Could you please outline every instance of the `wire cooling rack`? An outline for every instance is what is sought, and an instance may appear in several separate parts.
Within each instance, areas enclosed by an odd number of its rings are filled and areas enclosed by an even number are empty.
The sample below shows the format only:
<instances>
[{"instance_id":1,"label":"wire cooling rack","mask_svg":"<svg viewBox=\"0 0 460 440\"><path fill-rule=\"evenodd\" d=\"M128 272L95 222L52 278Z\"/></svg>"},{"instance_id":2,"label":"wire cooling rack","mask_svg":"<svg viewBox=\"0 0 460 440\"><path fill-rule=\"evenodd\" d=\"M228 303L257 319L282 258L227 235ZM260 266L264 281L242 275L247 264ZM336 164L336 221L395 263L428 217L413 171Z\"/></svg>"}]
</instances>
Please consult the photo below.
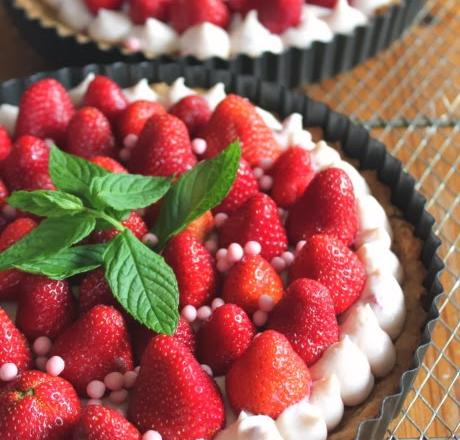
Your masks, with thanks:
<instances>
[{"instance_id":1,"label":"wire cooling rack","mask_svg":"<svg viewBox=\"0 0 460 440\"><path fill-rule=\"evenodd\" d=\"M312 97L324 101L336 110L344 113L368 127L374 137L386 144L390 151L402 161L407 171L417 179L417 189L427 197L427 208L436 218L435 230L443 243L439 253L447 267L441 277L445 292L437 303L441 316L433 334L433 342L427 351L423 365L398 417L394 420L387 432L387 439L458 439L460 434L460 382L459 378L460 346L460 169L460 0L428 0L424 9L417 18L415 27L408 32L404 38L378 57L345 74L317 85L308 86L306 90Z\"/></svg>"}]
</instances>

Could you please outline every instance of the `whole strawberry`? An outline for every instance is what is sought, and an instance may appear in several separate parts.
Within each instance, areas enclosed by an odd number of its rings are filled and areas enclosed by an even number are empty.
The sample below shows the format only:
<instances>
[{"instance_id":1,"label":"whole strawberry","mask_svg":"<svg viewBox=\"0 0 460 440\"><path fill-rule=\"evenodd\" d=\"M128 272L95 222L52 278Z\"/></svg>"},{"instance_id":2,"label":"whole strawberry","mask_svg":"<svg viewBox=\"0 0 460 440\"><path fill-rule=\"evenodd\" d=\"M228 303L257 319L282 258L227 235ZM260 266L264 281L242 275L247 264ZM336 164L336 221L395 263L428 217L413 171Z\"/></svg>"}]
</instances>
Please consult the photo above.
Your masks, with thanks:
<instances>
[{"instance_id":1,"label":"whole strawberry","mask_svg":"<svg viewBox=\"0 0 460 440\"><path fill-rule=\"evenodd\" d=\"M274 33L280 34L289 28L297 26L300 22L301 19L302 7L305 1L301 0L248 0L249 9L253 9L257 10L259 19L264 26Z\"/></svg>"},{"instance_id":2,"label":"whole strawberry","mask_svg":"<svg viewBox=\"0 0 460 440\"><path fill-rule=\"evenodd\" d=\"M218 105L205 129L204 128L202 137L207 141L206 157L211 157L217 154L224 149L231 143L238 140L242 143L243 157L252 166L258 166L263 159L276 159L280 153L280 148L274 137L273 132L265 123L262 118L257 112L255 106L245 98L235 95L230 94Z\"/></svg>"},{"instance_id":3,"label":"whole strawberry","mask_svg":"<svg viewBox=\"0 0 460 440\"><path fill-rule=\"evenodd\" d=\"M226 377L226 391L231 405L238 414L242 409L255 414L264 414L275 418L287 407L309 396L311 383L309 371L302 359L297 355L286 338L281 334L273 330L268 330L257 336L242 356L234 362Z\"/></svg>"},{"instance_id":4,"label":"whole strawberry","mask_svg":"<svg viewBox=\"0 0 460 440\"><path fill-rule=\"evenodd\" d=\"M104 156L94 156L89 160L93 163L103 168L112 173L126 173L128 172L125 167L115 160L110 157Z\"/></svg>"},{"instance_id":5,"label":"whole strawberry","mask_svg":"<svg viewBox=\"0 0 460 440\"><path fill-rule=\"evenodd\" d=\"M82 314L87 312L96 305L100 304L116 306L118 305L118 303L113 295L111 290L105 278L105 274L104 269L98 268L86 274L83 278L80 285L78 298L80 307L80 313Z\"/></svg>"},{"instance_id":6,"label":"whole strawberry","mask_svg":"<svg viewBox=\"0 0 460 440\"><path fill-rule=\"evenodd\" d=\"M109 156L113 155L115 151L114 144L114 139L109 121L96 107L83 107L74 114L69 123L66 134L66 141L65 148L67 152L88 159L98 155Z\"/></svg>"},{"instance_id":7,"label":"whole strawberry","mask_svg":"<svg viewBox=\"0 0 460 440\"><path fill-rule=\"evenodd\" d=\"M123 3L123 0L84 0L86 5L90 11L94 14L97 14L100 9L104 9L115 10L120 9Z\"/></svg>"},{"instance_id":8,"label":"whole strawberry","mask_svg":"<svg viewBox=\"0 0 460 440\"><path fill-rule=\"evenodd\" d=\"M4 126L0 125L0 162L7 158L10 153L12 146L12 142L11 137L10 137L8 132Z\"/></svg>"},{"instance_id":9,"label":"whole strawberry","mask_svg":"<svg viewBox=\"0 0 460 440\"><path fill-rule=\"evenodd\" d=\"M59 377L54 377L40 371L26 371L0 390L0 438L7 440L66 440L70 439L81 412L81 406L77 395L70 383Z\"/></svg>"},{"instance_id":10,"label":"whole strawberry","mask_svg":"<svg viewBox=\"0 0 460 440\"><path fill-rule=\"evenodd\" d=\"M286 294L273 310L270 315L267 327L275 330L286 336L294 349L308 366L316 362L325 350L339 339L339 329L332 299L327 288L316 281L304 278L294 281L289 287Z\"/></svg>"},{"instance_id":11,"label":"whole strawberry","mask_svg":"<svg viewBox=\"0 0 460 440\"><path fill-rule=\"evenodd\" d=\"M338 238L348 245L352 244L358 229L358 220L356 204L352 182L343 170L336 168L329 168L317 174L308 186L304 194L289 210L286 226L290 240L294 243L306 239L313 234L328 234Z\"/></svg>"},{"instance_id":12,"label":"whole strawberry","mask_svg":"<svg viewBox=\"0 0 460 440\"><path fill-rule=\"evenodd\" d=\"M222 0L171 0L170 9L169 11L171 24L178 33L182 33L190 27L204 22L208 22L226 29L229 22L230 17L228 9Z\"/></svg>"},{"instance_id":13,"label":"whole strawberry","mask_svg":"<svg viewBox=\"0 0 460 440\"><path fill-rule=\"evenodd\" d=\"M305 244L299 253L296 257L294 262L290 268L290 279L295 280L299 278L310 278L319 282L328 288L333 301L336 314L340 314L349 308L359 297L366 281L367 277L364 265L352 251L339 240L331 236L325 235L314 235L306 240Z\"/></svg>"},{"instance_id":14,"label":"whole strawberry","mask_svg":"<svg viewBox=\"0 0 460 440\"><path fill-rule=\"evenodd\" d=\"M242 308L250 315L259 309L259 300L262 295L269 296L275 305L284 295L284 290L282 281L280 277L273 267L260 255L254 256L246 256L232 267L228 273L223 285L222 296L226 303L235 303Z\"/></svg>"},{"instance_id":15,"label":"whole strawberry","mask_svg":"<svg viewBox=\"0 0 460 440\"><path fill-rule=\"evenodd\" d=\"M270 172L273 179L273 185L271 189L271 196L276 203L283 208L287 208L294 204L303 193L314 177L314 172L311 166L310 156L308 152L302 148L298 147L291 147L278 158Z\"/></svg>"},{"instance_id":16,"label":"whole strawberry","mask_svg":"<svg viewBox=\"0 0 460 440\"><path fill-rule=\"evenodd\" d=\"M258 183L248 162L241 158L236 178L229 193L218 206L213 209L214 213L223 212L229 214L233 213L236 210L259 191Z\"/></svg>"},{"instance_id":17,"label":"whole strawberry","mask_svg":"<svg viewBox=\"0 0 460 440\"><path fill-rule=\"evenodd\" d=\"M20 372L28 369L31 367L32 361L30 349L26 338L25 337L14 324L4 310L0 306L0 366L6 363L14 363ZM2 383L0 379L0 390Z\"/></svg>"},{"instance_id":18,"label":"whole strawberry","mask_svg":"<svg viewBox=\"0 0 460 440\"><path fill-rule=\"evenodd\" d=\"M192 95L183 98L169 109L169 113L181 119L187 126L191 138L194 138L198 136L211 117L212 112L206 99L199 95Z\"/></svg>"},{"instance_id":19,"label":"whole strawberry","mask_svg":"<svg viewBox=\"0 0 460 440\"><path fill-rule=\"evenodd\" d=\"M6 204L7 200L9 196L9 191L6 185L3 181L4 180L0 179L0 208L4 207Z\"/></svg>"},{"instance_id":20,"label":"whole strawberry","mask_svg":"<svg viewBox=\"0 0 460 440\"><path fill-rule=\"evenodd\" d=\"M337 0L308 0L308 2L307 3L319 6L326 8L334 8L337 2Z\"/></svg>"},{"instance_id":21,"label":"whole strawberry","mask_svg":"<svg viewBox=\"0 0 460 440\"><path fill-rule=\"evenodd\" d=\"M19 137L16 141L8 158L2 162L1 168L3 177L10 191L23 190L54 189L49 173L48 167L49 155L49 148L45 141L34 136L27 135Z\"/></svg>"},{"instance_id":22,"label":"whole strawberry","mask_svg":"<svg viewBox=\"0 0 460 440\"><path fill-rule=\"evenodd\" d=\"M19 105L19 112L16 125L15 138L26 135L32 135L43 139L49 138L55 141L58 145L62 145L65 140L65 134L69 121L73 114L74 110L73 104L69 95L62 85L58 81L48 78L39 81L28 87L21 97Z\"/></svg>"},{"instance_id":23,"label":"whole strawberry","mask_svg":"<svg viewBox=\"0 0 460 440\"><path fill-rule=\"evenodd\" d=\"M224 406L217 387L193 356L189 349L175 338L170 336L161 335L152 339L143 355L140 372L129 403L128 414L129 418L138 428L142 432L152 429L157 431L166 439L195 440L199 438L209 440L222 428L225 419Z\"/></svg>"},{"instance_id":24,"label":"whole strawberry","mask_svg":"<svg viewBox=\"0 0 460 440\"><path fill-rule=\"evenodd\" d=\"M143 236L148 233L148 229L146 224L137 212L132 211L128 218L122 221L122 225L131 230L131 231L138 239L142 239ZM96 231L91 234L91 241L95 243L101 243L108 242L121 232L113 228L112 229L102 230Z\"/></svg>"},{"instance_id":25,"label":"whole strawberry","mask_svg":"<svg viewBox=\"0 0 460 440\"><path fill-rule=\"evenodd\" d=\"M103 380L108 373L115 371L125 372L133 369L132 355L129 341L129 337L123 317L119 311L112 307L103 305L97 305L64 331L56 340L52 349L51 356L57 355L63 358L65 362L65 366L62 376L71 382L80 395L85 395L87 384L93 380Z\"/></svg>"},{"instance_id":26,"label":"whole strawberry","mask_svg":"<svg viewBox=\"0 0 460 440\"><path fill-rule=\"evenodd\" d=\"M146 122L128 163L128 168L131 172L140 174L158 176L169 176L181 174L190 169L196 164L196 159L192 152L189 135L185 124L179 119L174 116L167 114L161 115L154 115Z\"/></svg>"},{"instance_id":27,"label":"whole strawberry","mask_svg":"<svg viewBox=\"0 0 460 440\"><path fill-rule=\"evenodd\" d=\"M280 255L287 250L287 241L286 232L281 222L277 205L269 196L262 193L257 193L234 212L230 216L219 229L219 246L227 248L231 243L235 242L243 246L250 241L257 241L262 247L261 255L268 260Z\"/></svg>"},{"instance_id":28,"label":"whole strawberry","mask_svg":"<svg viewBox=\"0 0 460 440\"><path fill-rule=\"evenodd\" d=\"M180 295L179 299L180 307L190 304L197 307L210 302L215 295L217 281L213 258L209 252L199 240L189 232L184 231L170 240L165 250L164 256L166 261L173 269L177 279Z\"/></svg>"},{"instance_id":29,"label":"whole strawberry","mask_svg":"<svg viewBox=\"0 0 460 440\"><path fill-rule=\"evenodd\" d=\"M117 410L99 405L88 405L83 410L80 418L73 434L73 440L141 440L141 435L137 429L124 417Z\"/></svg>"},{"instance_id":30,"label":"whole strawberry","mask_svg":"<svg viewBox=\"0 0 460 440\"><path fill-rule=\"evenodd\" d=\"M129 10L130 16L133 22L137 24L144 24L148 18L153 17L161 21L167 21L169 14L169 8L172 0L129 0Z\"/></svg>"},{"instance_id":31,"label":"whole strawberry","mask_svg":"<svg viewBox=\"0 0 460 440\"><path fill-rule=\"evenodd\" d=\"M249 5L248 4L249 0L228 0L226 1L227 5L232 12L242 13L246 13L249 9Z\"/></svg>"},{"instance_id":32,"label":"whole strawberry","mask_svg":"<svg viewBox=\"0 0 460 440\"><path fill-rule=\"evenodd\" d=\"M184 230L188 232L197 238L200 242L204 242L205 239L214 227L214 218L211 211L206 211L203 215L199 217L188 225Z\"/></svg>"},{"instance_id":33,"label":"whole strawberry","mask_svg":"<svg viewBox=\"0 0 460 440\"><path fill-rule=\"evenodd\" d=\"M197 359L202 363L210 366L214 374L218 376L226 374L233 362L241 356L250 344L255 334L255 328L248 316L241 308L234 304L225 304L214 311L210 319L201 326L197 334Z\"/></svg>"},{"instance_id":34,"label":"whole strawberry","mask_svg":"<svg viewBox=\"0 0 460 440\"><path fill-rule=\"evenodd\" d=\"M57 281L41 276L26 274L22 280L19 288L20 292L19 302L16 319L16 324L29 339L33 340L41 336L47 336L52 339L56 338L62 331L72 323L76 316L76 305L67 280Z\"/></svg>"}]
</instances>

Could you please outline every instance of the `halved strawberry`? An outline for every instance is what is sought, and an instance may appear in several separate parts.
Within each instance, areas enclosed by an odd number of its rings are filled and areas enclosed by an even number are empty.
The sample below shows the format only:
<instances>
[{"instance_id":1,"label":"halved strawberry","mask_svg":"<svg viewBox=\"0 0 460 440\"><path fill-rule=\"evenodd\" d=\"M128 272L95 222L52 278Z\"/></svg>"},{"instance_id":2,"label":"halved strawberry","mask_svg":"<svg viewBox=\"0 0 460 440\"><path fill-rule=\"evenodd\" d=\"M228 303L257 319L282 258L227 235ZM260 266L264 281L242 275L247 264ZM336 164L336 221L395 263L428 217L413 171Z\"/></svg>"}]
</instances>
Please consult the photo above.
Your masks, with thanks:
<instances>
[{"instance_id":1,"label":"halved strawberry","mask_svg":"<svg viewBox=\"0 0 460 440\"><path fill-rule=\"evenodd\" d=\"M172 0L129 0L129 10L130 16L133 22L137 24L144 24L148 18L153 17L161 21L165 21L166 22L169 16L169 8Z\"/></svg>"},{"instance_id":2,"label":"halved strawberry","mask_svg":"<svg viewBox=\"0 0 460 440\"><path fill-rule=\"evenodd\" d=\"M248 0L248 9L253 9L257 10L259 19L264 26L274 33L280 34L289 28L297 26L300 22L301 19L302 7L305 1L301 0Z\"/></svg>"},{"instance_id":3,"label":"halved strawberry","mask_svg":"<svg viewBox=\"0 0 460 440\"><path fill-rule=\"evenodd\" d=\"M103 168L112 173L128 173L127 169L117 161L107 156L94 156L89 160L93 163Z\"/></svg>"},{"instance_id":4,"label":"halved strawberry","mask_svg":"<svg viewBox=\"0 0 460 440\"><path fill-rule=\"evenodd\" d=\"M13 144L10 136L8 132L4 126L0 125L0 162L7 158L10 153Z\"/></svg>"},{"instance_id":5,"label":"halved strawberry","mask_svg":"<svg viewBox=\"0 0 460 440\"><path fill-rule=\"evenodd\" d=\"M194 138L198 136L211 117L212 112L206 99L199 95L191 95L185 97L175 104L169 109L169 113L181 119L187 126L191 138Z\"/></svg>"}]
</instances>

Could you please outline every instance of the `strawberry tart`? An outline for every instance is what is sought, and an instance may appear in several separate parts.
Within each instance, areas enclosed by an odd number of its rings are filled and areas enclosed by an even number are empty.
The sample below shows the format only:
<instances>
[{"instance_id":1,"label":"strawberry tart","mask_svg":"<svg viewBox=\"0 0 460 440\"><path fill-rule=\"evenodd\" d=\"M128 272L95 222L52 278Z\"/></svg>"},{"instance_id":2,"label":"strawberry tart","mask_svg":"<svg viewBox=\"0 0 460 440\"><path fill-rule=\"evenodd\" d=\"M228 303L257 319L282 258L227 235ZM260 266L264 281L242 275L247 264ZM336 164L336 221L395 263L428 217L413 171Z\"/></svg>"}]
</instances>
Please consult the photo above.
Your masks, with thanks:
<instances>
[{"instance_id":1,"label":"strawberry tart","mask_svg":"<svg viewBox=\"0 0 460 440\"><path fill-rule=\"evenodd\" d=\"M66 439L221 440L353 439L359 422L377 415L383 397L396 391L402 372L409 368L425 317L419 298L423 294L420 244L389 199L387 189L370 173L360 174L353 165L342 159L339 151L318 138L318 132L304 130L300 113L281 120L241 96L226 93L221 83L208 90L189 89L182 78L171 84L149 85L146 79L124 90L108 77L92 74L70 91L50 77L31 84L22 95L19 106L0 106L0 196L2 228L0 242L0 438L28 440Z\"/></svg>"}]
</instances>

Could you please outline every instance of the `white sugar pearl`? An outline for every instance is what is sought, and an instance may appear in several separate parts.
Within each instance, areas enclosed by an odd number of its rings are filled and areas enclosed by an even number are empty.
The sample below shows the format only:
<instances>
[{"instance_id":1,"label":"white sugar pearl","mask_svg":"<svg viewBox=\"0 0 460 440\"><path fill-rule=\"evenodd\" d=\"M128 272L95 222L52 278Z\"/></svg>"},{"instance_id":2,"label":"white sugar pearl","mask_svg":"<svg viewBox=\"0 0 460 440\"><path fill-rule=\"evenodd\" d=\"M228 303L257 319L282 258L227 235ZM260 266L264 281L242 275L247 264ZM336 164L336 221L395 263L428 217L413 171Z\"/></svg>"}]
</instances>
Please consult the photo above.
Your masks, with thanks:
<instances>
[{"instance_id":1,"label":"white sugar pearl","mask_svg":"<svg viewBox=\"0 0 460 440\"><path fill-rule=\"evenodd\" d=\"M281 257L284 261L286 265L286 266L290 266L293 262L295 260L295 256L292 252L286 251L281 256Z\"/></svg>"},{"instance_id":2,"label":"white sugar pearl","mask_svg":"<svg viewBox=\"0 0 460 440\"><path fill-rule=\"evenodd\" d=\"M146 233L142 238L142 242L147 245L152 247L157 245L159 240L158 241L158 237L155 234L151 233Z\"/></svg>"},{"instance_id":3,"label":"white sugar pearl","mask_svg":"<svg viewBox=\"0 0 460 440\"><path fill-rule=\"evenodd\" d=\"M256 241L250 241L245 244L244 249L244 253L249 256L253 256L258 255L260 254L262 249L260 244Z\"/></svg>"},{"instance_id":4,"label":"white sugar pearl","mask_svg":"<svg viewBox=\"0 0 460 440\"><path fill-rule=\"evenodd\" d=\"M296 253L299 253L303 247L306 243L306 241L304 240L302 240L298 242L296 246Z\"/></svg>"},{"instance_id":5,"label":"white sugar pearl","mask_svg":"<svg viewBox=\"0 0 460 440\"><path fill-rule=\"evenodd\" d=\"M128 391L124 389L119 389L121 390L112 391L109 396L109 400L113 403L118 404L122 403L127 400L128 395Z\"/></svg>"},{"instance_id":6,"label":"white sugar pearl","mask_svg":"<svg viewBox=\"0 0 460 440\"><path fill-rule=\"evenodd\" d=\"M123 377L124 379L124 387L128 389L132 388L134 386L137 379L138 375L135 371L128 371L126 372L125 372Z\"/></svg>"},{"instance_id":7,"label":"white sugar pearl","mask_svg":"<svg viewBox=\"0 0 460 440\"><path fill-rule=\"evenodd\" d=\"M205 140L200 138L196 138L191 142L193 152L198 155L201 155L205 153L207 149L207 144Z\"/></svg>"},{"instance_id":8,"label":"white sugar pearl","mask_svg":"<svg viewBox=\"0 0 460 440\"><path fill-rule=\"evenodd\" d=\"M11 206L7 204L2 208L2 212L5 217L9 219L13 219L16 217L17 213L16 209Z\"/></svg>"},{"instance_id":9,"label":"white sugar pearl","mask_svg":"<svg viewBox=\"0 0 460 440\"><path fill-rule=\"evenodd\" d=\"M267 191L271 189L273 185L273 179L272 177L268 175L263 175L259 180L259 185L261 189Z\"/></svg>"},{"instance_id":10,"label":"white sugar pearl","mask_svg":"<svg viewBox=\"0 0 460 440\"><path fill-rule=\"evenodd\" d=\"M214 219L214 223L217 228L218 228L223 225L228 218L228 215L224 213L219 213L215 215Z\"/></svg>"},{"instance_id":11,"label":"white sugar pearl","mask_svg":"<svg viewBox=\"0 0 460 440\"><path fill-rule=\"evenodd\" d=\"M264 312L270 312L272 311L274 306L274 302L271 296L264 294L259 297L259 301L258 302L260 310Z\"/></svg>"},{"instance_id":12,"label":"white sugar pearl","mask_svg":"<svg viewBox=\"0 0 460 440\"><path fill-rule=\"evenodd\" d=\"M142 438L142 440L162 440L162 437L160 433L156 431L150 430L146 432L145 432Z\"/></svg>"},{"instance_id":13,"label":"white sugar pearl","mask_svg":"<svg viewBox=\"0 0 460 440\"><path fill-rule=\"evenodd\" d=\"M184 319L190 323L194 322L196 320L197 316L197 312L196 308L192 305L186 305L182 310L181 314Z\"/></svg>"},{"instance_id":14,"label":"white sugar pearl","mask_svg":"<svg viewBox=\"0 0 460 440\"><path fill-rule=\"evenodd\" d=\"M87 406L94 405L102 405L102 401L99 399L89 399L87 402Z\"/></svg>"},{"instance_id":15,"label":"white sugar pearl","mask_svg":"<svg viewBox=\"0 0 460 440\"><path fill-rule=\"evenodd\" d=\"M0 380L6 382L14 380L17 377L18 373L18 369L16 365L16 364L8 362L9 363L4 363L0 368Z\"/></svg>"},{"instance_id":16,"label":"white sugar pearl","mask_svg":"<svg viewBox=\"0 0 460 440\"><path fill-rule=\"evenodd\" d=\"M134 148L138 140L138 136L134 134L129 134L124 138L123 143L124 147L128 150L130 150Z\"/></svg>"},{"instance_id":17,"label":"white sugar pearl","mask_svg":"<svg viewBox=\"0 0 460 440\"><path fill-rule=\"evenodd\" d=\"M213 372L211 368L210 366L209 368L209 366L205 364L201 364L201 368L210 376L212 377L213 376Z\"/></svg>"},{"instance_id":18,"label":"white sugar pearl","mask_svg":"<svg viewBox=\"0 0 460 440\"><path fill-rule=\"evenodd\" d=\"M58 376L62 373L65 368L65 363L63 358L59 356L52 356L46 363L46 372L52 376Z\"/></svg>"},{"instance_id":19,"label":"white sugar pearl","mask_svg":"<svg viewBox=\"0 0 460 440\"><path fill-rule=\"evenodd\" d=\"M218 244L216 240L211 240L213 239L206 241L204 245L207 250L211 253L215 253L216 252L218 248Z\"/></svg>"},{"instance_id":20,"label":"white sugar pearl","mask_svg":"<svg viewBox=\"0 0 460 440\"><path fill-rule=\"evenodd\" d=\"M210 307L208 306L201 306L197 311L197 315L198 319L202 320L206 320L209 319L212 314L212 311Z\"/></svg>"},{"instance_id":21,"label":"white sugar pearl","mask_svg":"<svg viewBox=\"0 0 460 440\"><path fill-rule=\"evenodd\" d=\"M258 167L257 167L253 169L253 174L257 180L258 179L261 178L264 174L264 170L262 168Z\"/></svg>"},{"instance_id":22,"label":"white sugar pearl","mask_svg":"<svg viewBox=\"0 0 460 440\"><path fill-rule=\"evenodd\" d=\"M228 250L224 248L220 248L222 249L218 249L216 253L216 258L220 260L221 259L225 259L227 258Z\"/></svg>"},{"instance_id":23,"label":"white sugar pearl","mask_svg":"<svg viewBox=\"0 0 460 440\"><path fill-rule=\"evenodd\" d=\"M271 261L271 265L274 267L277 272L281 272L286 269L286 264L283 258L279 257L274 257Z\"/></svg>"},{"instance_id":24,"label":"white sugar pearl","mask_svg":"<svg viewBox=\"0 0 460 440\"><path fill-rule=\"evenodd\" d=\"M268 318L268 314L260 309L253 314L253 320L254 324L258 327L262 327L266 323Z\"/></svg>"},{"instance_id":25,"label":"white sugar pearl","mask_svg":"<svg viewBox=\"0 0 460 440\"><path fill-rule=\"evenodd\" d=\"M124 149L120 150L119 155L120 160L124 162L128 161L130 159L131 153L130 149L126 148L122 148Z\"/></svg>"},{"instance_id":26,"label":"white sugar pearl","mask_svg":"<svg viewBox=\"0 0 460 440\"><path fill-rule=\"evenodd\" d=\"M106 391L106 388L105 383L99 380L92 380L94 381L89 382L86 388L87 395L92 399L99 399L103 397Z\"/></svg>"},{"instance_id":27,"label":"white sugar pearl","mask_svg":"<svg viewBox=\"0 0 460 440\"><path fill-rule=\"evenodd\" d=\"M48 360L48 358L44 356L38 356L35 360L35 364L38 370L45 371L46 367L46 364Z\"/></svg>"},{"instance_id":28,"label":"white sugar pearl","mask_svg":"<svg viewBox=\"0 0 460 440\"><path fill-rule=\"evenodd\" d=\"M213 311L222 306L225 304L224 300L221 298L216 298L212 301L211 306L211 308Z\"/></svg>"},{"instance_id":29,"label":"white sugar pearl","mask_svg":"<svg viewBox=\"0 0 460 440\"><path fill-rule=\"evenodd\" d=\"M49 353L51 349L52 345L52 343L51 339L45 336L41 336L36 339L35 340L32 347L35 354L39 356L43 356Z\"/></svg>"},{"instance_id":30,"label":"white sugar pearl","mask_svg":"<svg viewBox=\"0 0 460 440\"><path fill-rule=\"evenodd\" d=\"M272 167L273 163L273 160L271 159L262 159L259 164L260 167L264 170L268 170Z\"/></svg>"},{"instance_id":31,"label":"white sugar pearl","mask_svg":"<svg viewBox=\"0 0 460 440\"><path fill-rule=\"evenodd\" d=\"M124 381L123 374L115 371L110 373L106 375L104 379L104 383L107 388L112 391L116 391L121 389L123 387Z\"/></svg>"},{"instance_id":32,"label":"white sugar pearl","mask_svg":"<svg viewBox=\"0 0 460 440\"><path fill-rule=\"evenodd\" d=\"M243 257L244 253L243 249L240 244L236 243L231 243L228 248L227 259L227 261L235 263L235 262L240 261Z\"/></svg>"}]
</instances>

